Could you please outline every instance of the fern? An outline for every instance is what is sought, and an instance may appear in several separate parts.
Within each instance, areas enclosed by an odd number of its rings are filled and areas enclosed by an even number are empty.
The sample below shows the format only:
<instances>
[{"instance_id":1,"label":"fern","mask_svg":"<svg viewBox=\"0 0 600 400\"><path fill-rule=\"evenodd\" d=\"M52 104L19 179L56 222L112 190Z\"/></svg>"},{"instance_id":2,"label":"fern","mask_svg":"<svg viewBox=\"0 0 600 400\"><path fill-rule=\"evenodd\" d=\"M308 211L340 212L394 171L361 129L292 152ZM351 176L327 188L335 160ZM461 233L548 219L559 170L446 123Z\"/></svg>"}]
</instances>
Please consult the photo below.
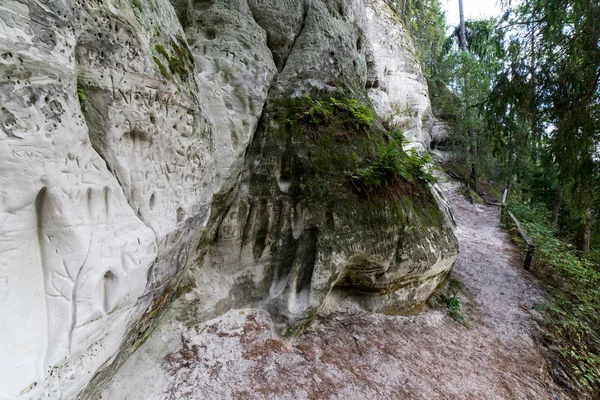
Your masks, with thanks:
<instances>
[{"instance_id":1,"label":"fern","mask_svg":"<svg viewBox=\"0 0 600 400\"><path fill-rule=\"evenodd\" d=\"M405 152L402 148L403 138L399 137L396 132L396 139L387 144L381 144L374 158L368 161L367 165L361 166L358 157L354 154L354 162L355 166L354 170L348 174L356 190L363 193L368 193L380 187L388 185L399 179L415 184L418 183L433 183L437 180L429 171L429 165L432 161L431 157L426 154L421 155L414 151Z\"/></svg>"}]
</instances>

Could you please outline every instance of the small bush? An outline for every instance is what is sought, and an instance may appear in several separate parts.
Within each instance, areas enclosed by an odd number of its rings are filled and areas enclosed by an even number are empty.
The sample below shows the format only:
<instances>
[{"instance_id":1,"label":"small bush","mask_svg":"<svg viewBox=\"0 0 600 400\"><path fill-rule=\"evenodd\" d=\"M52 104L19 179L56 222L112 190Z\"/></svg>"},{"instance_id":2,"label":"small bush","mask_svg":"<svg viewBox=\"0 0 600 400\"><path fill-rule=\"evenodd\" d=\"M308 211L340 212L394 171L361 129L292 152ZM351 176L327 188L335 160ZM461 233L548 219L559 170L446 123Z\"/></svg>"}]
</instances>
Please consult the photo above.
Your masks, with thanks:
<instances>
[{"instance_id":1,"label":"small bush","mask_svg":"<svg viewBox=\"0 0 600 400\"><path fill-rule=\"evenodd\" d=\"M441 305L446 307L451 318L468 328L469 326L465 317L461 312L462 308L461 302L458 293L464 288L464 284L459 280L457 278L451 277L447 282L445 286L442 290L438 289L428 300L428 305L431 307L437 307Z\"/></svg>"},{"instance_id":2,"label":"small bush","mask_svg":"<svg viewBox=\"0 0 600 400\"><path fill-rule=\"evenodd\" d=\"M449 314L455 321L459 322L464 325L466 325L466 321L465 318L460 311L461 309L461 305L460 298L456 295L449 295L445 293L442 293L441 298L445 305L448 310Z\"/></svg>"}]
</instances>

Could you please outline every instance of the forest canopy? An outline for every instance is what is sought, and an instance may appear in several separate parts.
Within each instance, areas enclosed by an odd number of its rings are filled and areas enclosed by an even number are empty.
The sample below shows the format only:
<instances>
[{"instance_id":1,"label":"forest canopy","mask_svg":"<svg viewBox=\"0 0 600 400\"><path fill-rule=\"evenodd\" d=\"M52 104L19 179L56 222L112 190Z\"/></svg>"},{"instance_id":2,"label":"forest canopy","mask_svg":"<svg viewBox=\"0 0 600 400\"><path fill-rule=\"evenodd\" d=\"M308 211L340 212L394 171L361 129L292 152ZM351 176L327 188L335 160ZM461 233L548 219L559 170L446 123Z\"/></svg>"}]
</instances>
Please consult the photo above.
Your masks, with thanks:
<instances>
[{"instance_id":1,"label":"forest canopy","mask_svg":"<svg viewBox=\"0 0 600 400\"><path fill-rule=\"evenodd\" d=\"M455 0L455 7L460 7L461 21L457 27L447 27L440 0L406 0L390 2L414 38L415 48L428 82L434 115L449 127L450 136L435 147L445 150L443 166L461 175L472 198L506 190L510 193L508 207L520 220L538 247L534 256L534 272L544 283L553 300L548 305L547 339L556 349L555 378L580 396L596 398L600 392L600 2L587 0L541 0L503 1L503 15L485 20L463 20L462 0Z\"/></svg>"}]
</instances>

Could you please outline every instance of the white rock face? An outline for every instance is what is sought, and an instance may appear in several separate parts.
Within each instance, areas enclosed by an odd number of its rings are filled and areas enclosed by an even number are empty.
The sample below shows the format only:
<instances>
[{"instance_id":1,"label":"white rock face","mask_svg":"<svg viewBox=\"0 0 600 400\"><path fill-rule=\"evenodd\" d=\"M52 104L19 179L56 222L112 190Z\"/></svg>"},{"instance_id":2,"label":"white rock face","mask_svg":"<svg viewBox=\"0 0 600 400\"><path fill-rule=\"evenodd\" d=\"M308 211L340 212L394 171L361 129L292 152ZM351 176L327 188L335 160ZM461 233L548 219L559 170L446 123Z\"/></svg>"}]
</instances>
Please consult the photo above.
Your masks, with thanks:
<instances>
[{"instance_id":1,"label":"white rock face","mask_svg":"<svg viewBox=\"0 0 600 400\"><path fill-rule=\"evenodd\" d=\"M146 290L146 275L156 257L156 237L154 232L143 224L127 202L121 186L108 170L105 162L91 146L85 121L80 111L73 51L77 39L67 24L73 17L67 3L55 2L44 11L38 3L4 2L0 7L3 23L0 33L0 68L3 84L0 93L2 121L0 136L0 304L0 397L5 399L24 398L72 398L87 382L93 373L114 355L124 337L126 328L138 310L136 305Z\"/></svg>"},{"instance_id":2,"label":"white rock face","mask_svg":"<svg viewBox=\"0 0 600 400\"><path fill-rule=\"evenodd\" d=\"M365 0L367 21L365 25L367 66L369 70L367 86L371 100L379 117L387 121L391 128L401 129L408 141L422 146L415 146L423 150L429 149L431 138L430 133L433 121L427 85L419 63L416 59L414 48L411 40L398 16L393 13L381 0Z\"/></svg>"},{"instance_id":3,"label":"white rock face","mask_svg":"<svg viewBox=\"0 0 600 400\"><path fill-rule=\"evenodd\" d=\"M204 109L215 127L213 156L215 160L213 188L214 193L230 191L243 167L243 156L255 130L267 96L267 92L276 72L276 68L270 51L267 45L267 34L255 21L246 0L215 0L209 8L203 3L199 6L190 5L187 11L187 20L186 37L196 60L198 88L199 93L207 97Z\"/></svg>"},{"instance_id":4,"label":"white rock face","mask_svg":"<svg viewBox=\"0 0 600 400\"><path fill-rule=\"evenodd\" d=\"M409 139L428 149L431 114L425 81L415 60L410 40L383 0L313 0L222 0L204 1L54 0L0 1L0 361L0 399L59 399L92 398L134 347L149 334L154 318L174 294L184 275L195 287L206 307L204 318L268 295L271 289L264 265L255 261L252 246L233 252L221 242L239 240L238 226L251 212L233 198L244 198L245 186L237 187L245 169L252 168L245 157L258 127L270 91L294 90L300 96L312 88L328 89L338 76L350 79L353 85L366 86L377 115L394 127L404 128ZM304 230L301 205L283 210L296 216L290 229L297 240ZM453 260L444 256L444 264L438 264L427 273L441 277ZM244 292L243 281L252 280L254 289ZM290 183L278 178L281 191L288 190ZM216 234L221 243L208 250ZM424 296L434 280L421 289ZM259 234L261 225L251 226Z\"/></svg>"}]
</instances>

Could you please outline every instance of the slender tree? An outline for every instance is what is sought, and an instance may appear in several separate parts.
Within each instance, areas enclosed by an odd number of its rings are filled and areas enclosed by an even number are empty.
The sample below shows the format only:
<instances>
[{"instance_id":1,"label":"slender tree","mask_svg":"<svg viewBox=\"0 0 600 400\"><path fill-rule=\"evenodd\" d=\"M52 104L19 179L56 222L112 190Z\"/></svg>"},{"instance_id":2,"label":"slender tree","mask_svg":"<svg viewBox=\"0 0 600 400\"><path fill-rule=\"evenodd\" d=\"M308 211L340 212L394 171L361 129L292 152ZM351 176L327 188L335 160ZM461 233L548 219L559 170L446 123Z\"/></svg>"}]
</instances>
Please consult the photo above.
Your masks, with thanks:
<instances>
[{"instance_id":1,"label":"slender tree","mask_svg":"<svg viewBox=\"0 0 600 400\"><path fill-rule=\"evenodd\" d=\"M460 23L459 27L460 31L460 47L463 52L467 51L467 47L466 30L464 14L463 0L458 0L459 6L459 19Z\"/></svg>"},{"instance_id":2,"label":"slender tree","mask_svg":"<svg viewBox=\"0 0 600 400\"><path fill-rule=\"evenodd\" d=\"M479 180L477 166L478 153L477 146L477 135L475 129L469 125L468 130L470 141L470 150L472 159L471 162L471 178L474 189L477 193L479 185ZM467 52L466 24L465 23L464 13L463 0L459 0L460 36L460 48L462 52ZM464 87L468 88L468 81L469 77L466 73L464 76ZM464 111L468 114L468 109Z\"/></svg>"}]
</instances>

